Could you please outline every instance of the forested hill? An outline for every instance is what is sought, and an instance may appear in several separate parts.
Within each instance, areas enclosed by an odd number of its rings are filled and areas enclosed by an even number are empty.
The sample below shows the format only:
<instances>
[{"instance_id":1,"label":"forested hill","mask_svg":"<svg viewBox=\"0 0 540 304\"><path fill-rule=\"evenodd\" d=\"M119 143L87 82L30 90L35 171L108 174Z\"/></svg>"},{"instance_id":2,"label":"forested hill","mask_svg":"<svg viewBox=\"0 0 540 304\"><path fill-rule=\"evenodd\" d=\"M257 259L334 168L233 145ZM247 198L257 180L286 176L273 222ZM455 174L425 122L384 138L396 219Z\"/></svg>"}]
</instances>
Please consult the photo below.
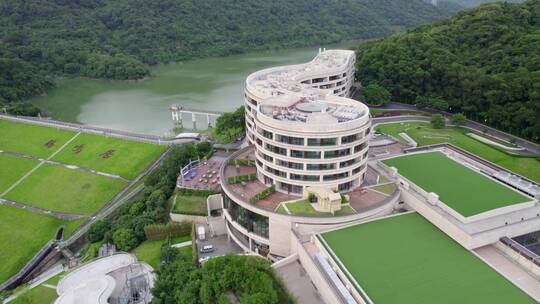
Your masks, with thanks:
<instances>
[{"instance_id":1,"label":"forested hill","mask_svg":"<svg viewBox=\"0 0 540 304\"><path fill-rule=\"evenodd\" d=\"M454 13L459 8L449 5L436 7L421 0L350 0L338 1L316 0L162 0L158 1L140 0L26 0L22 1L0 1L0 102L19 100L44 91L51 85L49 75L79 75L98 78L117 79L133 79L147 76L149 72L147 65L212 56L220 56L255 50L325 44L347 40L366 39L385 36L396 30L439 19Z\"/></svg>"},{"instance_id":2,"label":"forested hill","mask_svg":"<svg viewBox=\"0 0 540 304\"><path fill-rule=\"evenodd\" d=\"M448 0L448 1L456 3L464 7L472 7L480 5L481 3L492 2L501 1L499 0ZM509 2L516 3L522 2L525 0L504 0L505 2Z\"/></svg>"},{"instance_id":3,"label":"forested hill","mask_svg":"<svg viewBox=\"0 0 540 304\"><path fill-rule=\"evenodd\" d=\"M358 59L357 76L364 84L377 83L390 91L394 100L457 112L463 112L470 118L526 138L540 141L540 0L530 0L521 4L491 3L460 13L449 19L394 35L385 39L361 45L357 53Z\"/></svg>"}]
</instances>

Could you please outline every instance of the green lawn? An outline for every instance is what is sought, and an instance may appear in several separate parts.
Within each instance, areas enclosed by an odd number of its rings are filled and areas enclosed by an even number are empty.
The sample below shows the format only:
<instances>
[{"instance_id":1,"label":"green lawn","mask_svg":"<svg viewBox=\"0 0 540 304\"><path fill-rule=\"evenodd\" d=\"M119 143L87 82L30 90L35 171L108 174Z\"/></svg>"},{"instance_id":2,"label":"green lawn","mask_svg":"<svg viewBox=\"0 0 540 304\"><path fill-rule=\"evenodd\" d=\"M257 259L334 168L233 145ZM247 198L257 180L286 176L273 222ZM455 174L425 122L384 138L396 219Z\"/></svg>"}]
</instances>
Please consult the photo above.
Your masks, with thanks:
<instances>
[{"instance_id":1,"label":"green lawn","mask_svg":"<svg viewBox=\"0 0 540 304\"><path fill-rule=\"evenodd\" d=\"M30 260L37 251L50 240L55 237L55 233L60 226L66 225L65 238L84 221L82 220L67 222L56 218L35 213L30 211L7 205L0 205L0 241L3 245L0 249L0 282L3 282L13 275Z\"/></svg>"},{"instance_id":2,"label":"green lawn","mask_svg":"<svg viewBox=\"0 0 540 304\"><path fill-rule=\"evenodd\" d=\"M59 280L61 275L58 275L35 287L27 291L23 294L18 296L15 300L9 303L18 304L49 304L53 303L59 297L55 289L48 287L42 286L45 284L56 286Z\"/></svg>"},{"instance_id":3,"label":"green lawn","mask_svg":"<svg viewBox=\"0 0 540 304\"><path fill-rule=\"evenodd\" d=\"M383 161L386 165L396 167L399 174L408 179L427 192L434 192L438 194L441 201L462 215L466 217L509 205L530 201L531 199L489 178L466 167L447 157L442 152L428 152L395 157Z\"/></svg>"},{"instance_id":4,"label":"green lawn","mask_svg":"<svg viewBox=\"0 0 540 304\"><path fill-rule=\"evenodd\" d=\"M412 213L362 224L322 234L323 238L354 278L376 304L394 303L407 304L433 304L478 303L503 304L535 303L528 296L471 253L443 233L417 213Z\"/></svg>"},{"instance_id":5,"label":"green lawn","mask_svg":"<svg viewBox=\"0 0 540 304\"><path fill-rule=\"evenodd\" d=\"M410 136L421 146L438 143L447 142L457 146L489 161L522 175L535 181L540 182L540 161L531 157L527 157L513 156L474 139L466 135L471 130L460 128L432 129L429 123L421 122L407 122L405 123L399 123L379 125L376 128L379 132L393 136L398 139L402 138L398 134L401 132L405 132Z\"/></svg>"},{"instance_id":6,"label":"green lawn","mask_svg":"<svg viewBox=\"0 0 540 304\"><path fill-rule=\"evenodd\" d=\"M196 195L191 196L177 195L173 210L172 211L173 213L193 215L207 216L207 197L201 196L194 196Z\"/></svg>"},{"instance_id":7,"label":"green lawn","mask_svg":"<svg viewBox=\"0 0 540 304\"><path fill-rule=\"evenodd\" d=\"M166 240L159 240L149 241L147 240L134 249L133 252L139 261L142 261L147 263L155 269L159 268L159 263L161 255L161 251L162 245L168 241ZM188 236L177 237L171 240L171 244L175 244L191 240L191 235L186 235ZM189 246L190 250L191 252L191 246Z\"/></svg>"},{"instance_id":8,"label":"green lawn","mask_svg":"<svg viewBox=\"0 0 540 304\"><path fill-rule=\"evenodd\" d=\"M295 202L287 203L286 205L288 210L294 215L316 216L338 216L352 214L356 212L349 206L343 206L340 210L335 212L334 215L328 212L319 212L314 209L307 199L303 199Z\"/></svg>"},{"instance_id":9,"label":"green lawn","mask_svg":"<svg viewBox=\"0 0 540 304\"><path fill-rule=\"evenodd\" d=\"M166 148L162 146L101 136L88 134L81 134L53 158L54 160L94 169L100 171L118 175L130 179L134 178L154 161Z\"/></svg>"},{"instance_id":10,"label":"green lawn","mask_svg":"<svg viewBox=\"0 0 540 304\"><path fill-rule=\"evenodd\" d=\"M3 153L0 153L0 194L12 185L34 167L39 163L33 160L21 158Z\"/></svg>"},{"instance_id":11,"label":"green lawn","mask_svg":"<svg viewBox=\"0 0 540 304\"><path fill-rule=\"evenodd\" d=\"M370 188L374 190L388 195L392 194L396 190L396 186L392 183L388 183L390 184L387 184L376 186L372 188Z\"/></svg>"},{"instance_id":12,"label":"green lawn","mask_svg":"<svg viewBox=\"0 0 540 304\"><path fill-rule=\"evenodd\" d=\"M274 211L281 214L289 214L286 210L284 206L282 205L284 204L280 204L276 210Z\"/></svg>"},{"instance_id":13,"label":"green lawn","mask_svg":"<svg viewBox=\"0 0 540 304\"><path fill-rule=\"evenodd\" d=\"M48 157L55 151L76 134L75 132L52 128L13 122L0 119L0 150L7 150L44 158ZM50 146L46 146L48 142Z\"/></svg>"},{"instance_id":14,"label":"green lawn","mask_svg":"<svg viewBox=\"0 0 540 304\"><path fill-rule=\"evenodd\" d=\"M56 166L44 164L32 174L12 190L5 195L5 198L52 211L91 214L95 213L101 206L109 200L127 184L120 180Z\"/></svg>"}]
</instances>

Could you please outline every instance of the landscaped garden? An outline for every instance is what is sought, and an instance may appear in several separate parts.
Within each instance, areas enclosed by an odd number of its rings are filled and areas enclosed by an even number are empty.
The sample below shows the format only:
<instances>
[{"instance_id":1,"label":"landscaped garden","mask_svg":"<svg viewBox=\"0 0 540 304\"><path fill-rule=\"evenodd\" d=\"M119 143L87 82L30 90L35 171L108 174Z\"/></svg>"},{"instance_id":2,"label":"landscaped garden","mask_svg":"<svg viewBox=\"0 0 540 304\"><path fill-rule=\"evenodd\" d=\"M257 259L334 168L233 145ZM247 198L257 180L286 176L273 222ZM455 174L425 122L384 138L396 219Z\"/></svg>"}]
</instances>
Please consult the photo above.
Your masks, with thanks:
<instances>
[{"instance_id":1,"label":"landscaped garden","mask_svg":"<svg viewBox=\"0 0 540 304\"><path fill-rule=\"evenodd\" d=\"M340 210L335 211L334 214L327 212L321 212L316 210L312 205L307 198L297 201L293 202L289 202L285 204L281 204L280 208L278 208L276 212L280 213L296 215L311 216L336 216L347 215L357 213L348 205L343 205Z\"/></svg>"},{"instance_id":2,"label":"landscaped garden","mask_svg":"<svg viewBox=\"0 0 540 304\"><path fill-rule=\"evenodd\" d=\"M20 295L10 303L15 304L48 304L53 303L58 297L58 295L55 288L59 281L62 275L58 275L53 277L39 285L27 291Z\"/></svg>"},{"instance_id":3,"label":"landscaped garden","mask_svg":"<svg viewBox=\"0 0 540 304\"><path fill-rule=\"evenodd\" d=\"M4 153L0 153L0 193L2 193L15 183L18 180L38 164L38 162L34 160L23 158L18 157L10 155Z\"/></svg>"},{"instance_id":4,"label":"landscaped garden","mask_svg":"<svg viewBox=\"0 0 540 304\"><path fill-rule=\"evenodd\" d=\"M371 189L382 193L388 195L393 194L396 189L396 188L395 184L391 183L386 183L388 184L378 185L371 188Z\"/></svg>"},{"instance_id":5,"label":"landscaped garden","mask_svg":"<svg viewBox=\"0 0 540 304\"><path fill-rule=\"evenodd\" d=\"M135 248L132 252L136 256L139 261L142 261L147 263L155 269L158 269L163 245L172 245L192 240L190 235L185 236L177 237L171 239L159 240L149 240L145 241ZM191 257L191 246L185 246L189 248L189 254ZM183 253L187 251L186 249L183 249Z\"/></svg>"},{"instance_id":6,"label":"landscaped garden","mask_svg":"<svg viewBox=\"0 0 540 304\"><path fill-rule=\"evenodd\" d=\"M203 216L207 216L207 196L191 195L177 195L172 209L171 211L174 213L182 214Z\"/></svg>"},{"instance_id":7,"label":"landscaped garden","mask_svg":"<svg viewBox=\"0 0 540 304\"><path fill-rule=\"evenodd\" d=\"M420 146L446 142L455 145L476 155L537 182L540 182L540 162L538 158L513 155L489 145L476 140L471 137L466 135L471 130L463 128L456 128L434 129L429 123L421 122L406 122L402 123L397 123L378 125L375 129L381 133L393 136L397 139L400 139L399 133L404 132L414 139Z\"/></svg>"},{"instance_id":8,"label":"landscaped garden","mask_svg":"<svg viewBox=\"0 0 540 304\"><path fill-rule=\"evenodd\" d=\"M322 238L352 276L351 280L356 281L366 292L373 302L382 304L391 303L434 303L443 304L466 303L535 303L532 299L486 264L442 232L416 212L392 217L329 232L322 234Z\"/></svg>"}]
</instances>

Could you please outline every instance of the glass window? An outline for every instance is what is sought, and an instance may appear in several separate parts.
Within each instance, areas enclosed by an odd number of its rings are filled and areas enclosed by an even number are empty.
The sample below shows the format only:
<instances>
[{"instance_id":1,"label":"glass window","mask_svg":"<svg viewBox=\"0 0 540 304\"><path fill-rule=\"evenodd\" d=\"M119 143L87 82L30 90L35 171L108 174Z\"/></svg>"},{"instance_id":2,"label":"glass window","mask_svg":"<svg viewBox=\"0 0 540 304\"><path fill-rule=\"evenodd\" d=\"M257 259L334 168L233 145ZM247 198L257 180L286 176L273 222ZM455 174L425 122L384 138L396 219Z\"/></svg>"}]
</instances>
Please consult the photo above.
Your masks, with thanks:
<instances>
[{"instance_id":1,"label":"glass window","mask_svg":"<svg viewBox=\"0 0 540 304\"><path fill-rule=\"evenodd\" d=\"M320 176L316 175L308 175L294 174L290 174L290 178L293 180L310 181L320 181Z\"/></svg>"},{"instance_id":2,"label":"glass window","mask_svg":"<svg viewBox=\"0 0 540 304\"><path fill-rule=\"evenodd\" d=\"M308 141L308 146L329 146L336 145L337 143L337 138L309 138Z\"/></svg>"},{"instance_id":3,"label":"glass window","mask_svg":"<svg viewBox=\"0 0 540 304\"><path fill-rule=\"evenodd\" d=\"M328 175L325 175L323 178L324 181L331 181L348 177L349 176L349 172L345 172L341 173Z\"/></svg>"},{"instance_id":4,"label":"glass window","mask_svg":"<svg viewBox=\"0 0 540 304\"><path fill-rule=\"evenodd\" d=\"M277 164L281 166L294 169L303 170L303 164L301 163L290 162L281 160L277 160Z\"/></svg>"},{"instance_id":5,"label":"glass window","mask_svg":"<svg viewBox=\"0 0 540 304\"><path fill-rule=\"evenodd\" d=\"M304 144L304 138L288 136L280 135L278 133L277 137L277 141L293 145L299 145L303 146Z\"/></svg>"},{"instance_id":6,"label":"glass window","mask_svg":"<svg viewBox=\"0 0 540 304\"><path fill-rule=\"evenodd\" d=\"M307 170L315 170L313 171L322 170L331 170L336 168L336 164L334 163L331 163L327 164L307 164Z\"/></svg>"},{"instance_id":7,"label":"glass window","mask_svg":"<svg viewBox=\"0 0 540 304\"><path fill-rule=\"evenodd\" d=\"M350 149L348 148L346 149L335 150L329 151L325 151L324 153L324 157L327 158L332 158L341 157L345 156L350 155Z\"/></svg>"},{"instance_id":8,"label":"glass window","mask_svg":"<svg viewBox=\"0 0 540 304\"><path fill-rule=\"evenodd\" d=\"M316 159L320 159L321 157L321 152L315 151L307 151L291 150L291 157L297 158Z\"/></svg>"},{"instance_id":9,"label":"glass window","mask_svg":"<svg viewBox=\"0 0 540 304\"><path fill-rule=\"evenodd\" d=\"M287 149L275 146L267 143L265 146L267 150L268 150L274 153L287 156Z\"/></svg>"}]
</instances>

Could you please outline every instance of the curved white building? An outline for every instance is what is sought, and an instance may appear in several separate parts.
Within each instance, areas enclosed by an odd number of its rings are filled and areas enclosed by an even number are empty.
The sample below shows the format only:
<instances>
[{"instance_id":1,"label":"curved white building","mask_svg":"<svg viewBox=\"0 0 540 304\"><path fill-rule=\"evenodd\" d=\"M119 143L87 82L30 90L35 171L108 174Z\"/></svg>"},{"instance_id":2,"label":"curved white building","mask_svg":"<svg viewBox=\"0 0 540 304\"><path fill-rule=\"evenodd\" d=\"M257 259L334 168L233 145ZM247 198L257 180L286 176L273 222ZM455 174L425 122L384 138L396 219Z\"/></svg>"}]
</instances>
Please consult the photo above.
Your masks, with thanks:
<instances>
[{"instance_id":1,"label":"curved white building","mask_svg":"<svg viewBox=\"0 0 540 304\"><path fill-rule=\"evenodd\" d=\"M329 50L318 54L310 63L265 69L252 74L246 79L245 94L246 124L248 141L256 147L258 180L267 185L274 185L277 191L297 195L303 195L307 186L320 186L345 192L357 188L362 182L366 167L370 123L369 110L363 103L344 97L349 95L354 79L355 61L355 52L346 50Z\"/></svg>"}]
</instances>

